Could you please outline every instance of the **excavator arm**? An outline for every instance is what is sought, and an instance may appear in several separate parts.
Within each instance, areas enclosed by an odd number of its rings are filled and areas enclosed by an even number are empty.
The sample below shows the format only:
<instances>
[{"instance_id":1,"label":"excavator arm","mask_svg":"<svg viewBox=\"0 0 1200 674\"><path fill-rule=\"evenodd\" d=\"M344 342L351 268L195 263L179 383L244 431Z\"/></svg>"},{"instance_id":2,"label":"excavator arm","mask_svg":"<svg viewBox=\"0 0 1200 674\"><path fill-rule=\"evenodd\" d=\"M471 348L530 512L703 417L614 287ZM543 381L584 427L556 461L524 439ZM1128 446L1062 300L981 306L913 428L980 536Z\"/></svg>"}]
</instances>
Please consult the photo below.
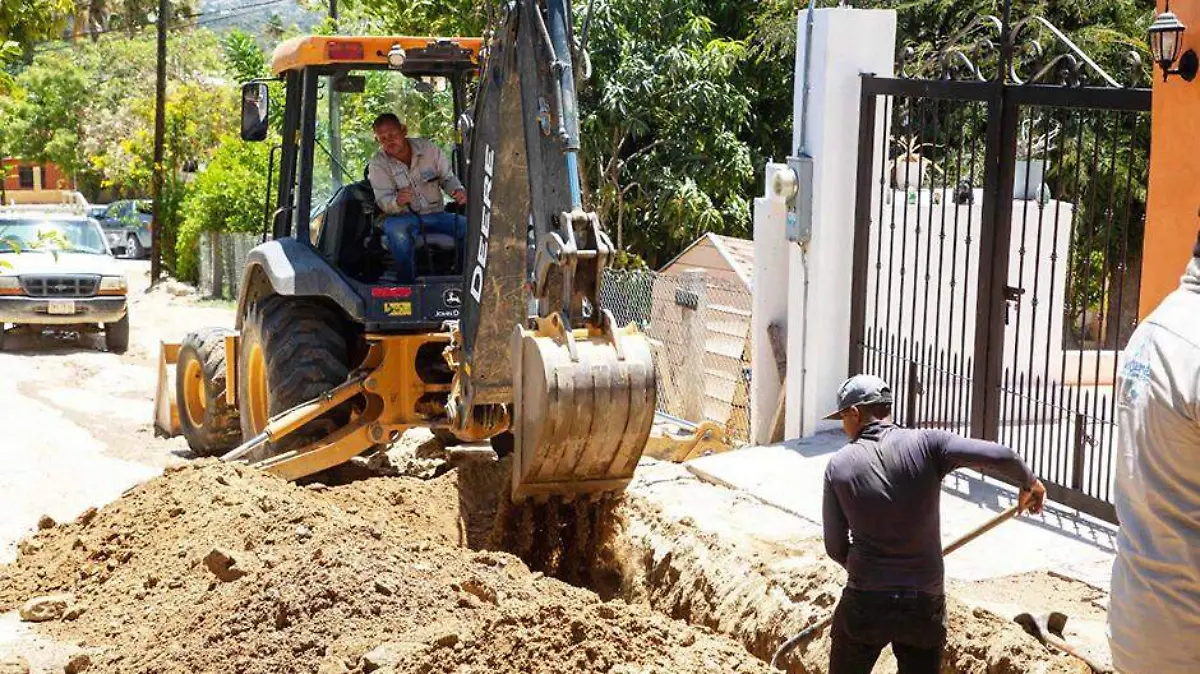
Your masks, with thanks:
<instances>
[{"instance_id":1,"label":"excavator arm","mask_svg":"<svg viewBox=\"0 0 1200 674\"><path fill-rule=\"evenodd\" d=\"M514 439L513 499L619 492L628 483L649 435L655 408L655 371L647 341L634 327L616 327L600 296L601 273L615 252L595 213L583 209L579 161L579 121L573 60L575 47L569 0L512 0L503 6L481 58L481 71L473 113L460 125L467 136L469 206L463 311L447 357L457 374L448 408L458 434L466 438L491 437L511 429Z\"/></svg>"}]
</instances>

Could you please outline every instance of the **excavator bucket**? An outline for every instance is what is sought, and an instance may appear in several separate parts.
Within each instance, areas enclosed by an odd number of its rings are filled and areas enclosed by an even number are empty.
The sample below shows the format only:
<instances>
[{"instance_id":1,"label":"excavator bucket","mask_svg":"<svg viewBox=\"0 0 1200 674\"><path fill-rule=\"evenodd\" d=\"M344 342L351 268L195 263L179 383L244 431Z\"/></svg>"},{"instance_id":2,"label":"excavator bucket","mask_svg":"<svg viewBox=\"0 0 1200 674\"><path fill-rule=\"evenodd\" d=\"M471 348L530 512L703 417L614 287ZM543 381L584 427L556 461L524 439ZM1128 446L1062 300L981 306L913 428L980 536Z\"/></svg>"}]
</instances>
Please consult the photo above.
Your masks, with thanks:
<instances>
[{"instance_id":1,"label":"excavator bucket","mask_svg":"<svg viewBox=\"0 0 1200 674\"><path fill-rule=\"evenodd\" d=\"M512 495L513 501L554 496L570 500L577 497L621 491L629 483L649 437L656 405L656 374L647 338L633 326L613 330L610 318L602 328L565 330L557 314L547 319L538 319L535 331L518 327L514 339L515 372L513 417L514 451Z\"/></svg>"}]
</instances>

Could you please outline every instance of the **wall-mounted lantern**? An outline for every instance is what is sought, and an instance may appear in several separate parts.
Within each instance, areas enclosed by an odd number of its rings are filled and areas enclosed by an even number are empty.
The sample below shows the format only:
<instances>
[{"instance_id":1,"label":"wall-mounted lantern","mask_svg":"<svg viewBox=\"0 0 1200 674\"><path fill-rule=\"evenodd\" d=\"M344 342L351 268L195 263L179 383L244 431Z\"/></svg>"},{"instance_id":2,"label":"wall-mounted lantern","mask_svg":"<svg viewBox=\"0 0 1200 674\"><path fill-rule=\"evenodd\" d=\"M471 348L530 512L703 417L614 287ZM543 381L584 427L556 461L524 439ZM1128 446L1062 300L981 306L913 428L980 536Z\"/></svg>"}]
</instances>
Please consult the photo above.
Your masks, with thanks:
<instances>
[{"instance_id":1,"label":"wall-mounted lantern","mask_svg":"<svg viewBox=\"0 0 1200 674\"><path fill-rule=\"evenodd\" d=\"M1153 59L1162 69L1164 82L1171 75L1177 75L1187 81L1192 81L1200 68L1200 59L1194 51L1189 49L1180 56L1179 52L1186 27L1170 9L1168 3L1164 12L1156 17L1149 29L1149 42ZM1172 68L1178 57L1178 68Z\"/></svg>"}]
</instances>

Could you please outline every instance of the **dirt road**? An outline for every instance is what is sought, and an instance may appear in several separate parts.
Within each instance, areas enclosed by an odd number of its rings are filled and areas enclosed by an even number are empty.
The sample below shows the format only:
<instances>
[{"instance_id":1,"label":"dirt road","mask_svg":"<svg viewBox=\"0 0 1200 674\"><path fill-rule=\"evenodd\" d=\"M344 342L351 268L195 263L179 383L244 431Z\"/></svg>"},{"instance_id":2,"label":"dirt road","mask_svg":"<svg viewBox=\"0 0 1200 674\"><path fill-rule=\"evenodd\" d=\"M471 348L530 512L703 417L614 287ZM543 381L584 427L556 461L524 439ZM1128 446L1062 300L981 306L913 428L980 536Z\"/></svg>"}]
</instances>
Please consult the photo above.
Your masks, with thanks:
<instances>
[{"instance_id":1,"label":"dirt road","mask_svg":"<svg viewBox=\"0 0 1200 674\"><path fill-rule=\"evenodd\" d=\"M6 505L0 515L0 563L14 558L16 540L33 528L43 513L60 521L69 520L88 507L109 502L132 485L162 471L164 466L191 458L183 439L166 440L154 437L150 424L159 339L175 339L201 325L229 325L233 319L232 309L223 304L173 296L164 288L149 292L149 265L141 261L126 261L130 285L131 346L125 355L105 352L102 335L52 337L15 336L9 339L0 355L0 466L0 492Z\"/></svg>"}]
</instances>

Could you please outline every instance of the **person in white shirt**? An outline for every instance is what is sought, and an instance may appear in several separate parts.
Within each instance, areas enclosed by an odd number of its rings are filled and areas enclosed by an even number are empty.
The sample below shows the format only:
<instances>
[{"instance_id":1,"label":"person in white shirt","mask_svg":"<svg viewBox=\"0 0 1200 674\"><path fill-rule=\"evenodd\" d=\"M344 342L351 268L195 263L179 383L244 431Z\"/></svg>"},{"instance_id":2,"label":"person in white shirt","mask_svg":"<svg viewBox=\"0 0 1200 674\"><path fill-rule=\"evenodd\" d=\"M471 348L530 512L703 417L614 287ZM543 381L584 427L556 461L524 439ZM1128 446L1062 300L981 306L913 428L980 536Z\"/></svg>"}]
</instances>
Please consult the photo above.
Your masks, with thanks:
<instances>
[{"instance_id":1,"label":"person in white shirt","mask_svg":"<svg viewBox=\"0 0 1200 674\"><path fill-rule=\"evenodd\" d=\"M451 169L449 160L437 145L425 139L408 137L408 129L394 113L378 115L373 124L374 133L381 148L368 163L368 176L377 206L386 214L383 227L400 278L410 282L413 278L413 233L422 231L449 235L460 241L465 234L466 220L463 216L444 212L443 191L461 205L466 204L467 196L462 184Z\"/></svg>"},{"instance_id":2,"label":"person in white shirt","mask_svg":"<svg viewBox=\"0 0 1200 674\"><path fill-rule=\"evenodd\" d=\"M1120 525L1117 556L1113 567L1107 632L1116 670L1122 674L1167 674L1200 672L1200 236L1179 288L1166 298L1135 330L1125 349L1117 383L1119 436L1115 506Z\"/></svg>"}]
</instances>

